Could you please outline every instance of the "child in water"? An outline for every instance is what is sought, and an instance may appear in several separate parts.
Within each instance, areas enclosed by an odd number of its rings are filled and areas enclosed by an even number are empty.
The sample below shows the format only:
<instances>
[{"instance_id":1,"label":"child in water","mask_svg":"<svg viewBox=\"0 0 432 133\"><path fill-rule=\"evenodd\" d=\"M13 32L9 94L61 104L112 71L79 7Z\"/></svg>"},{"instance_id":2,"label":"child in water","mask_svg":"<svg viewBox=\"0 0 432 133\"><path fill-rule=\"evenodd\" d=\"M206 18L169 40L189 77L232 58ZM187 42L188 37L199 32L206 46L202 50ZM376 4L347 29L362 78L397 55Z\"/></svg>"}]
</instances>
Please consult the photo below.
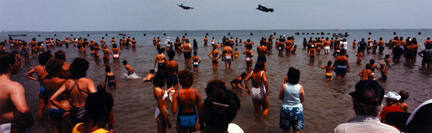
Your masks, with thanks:
<instances>
[{"instance_id":1,"label":"child in water","mask_svg":"<svg viewBox=\"0 0 432 133\"><path fill-rule=\"evenodd\" d=\"M408 112L408 104L404 101L409 97L409 93L407 91L401 90L399 93L399 94L401 97L401 99L399 101L399 105L401 109L405 112Z\"/></svg>"},{"instance_id":2,"label":"child in water","mask_svg":"<svg viewBox=\"0 0 432 133\"><path fill-rule=\"evenodd\" d=\"M325 77L327 80L331 80L332 78L332 72L334 69L334 67L332 65L332 61L328 61L328 62L327 66L321 66L321 69L325 69L326 70L325 75Z\"/></svg>"},{"instance_id":3,"label":"child in water","mask_svg":"<svg viewBox=\"0 0 432 133\"><path fill-rule=\"evenodd\" d=\"M107 85L107 87L112 88L116 88L116 81L114 73L112 72L110 67L108 66L106 67L105 68L105 73L106 71L105 80L105 85Z\"/></svg>"},{"instance_id":4,"label":"child in water","mask_svg":"<svg viewBox=\"0 0 432 133\"><path fill-rule=\"evenodd\" d=\"M357 57L357 62L356 62L358 65L361 64L362 59L363 55L363 52L359 51L358 50Z\"/></svg>"},{"instance_id":5,"label":"child in water","mask_svg":"<svg viewBox=\"0 0 432 133\"><path fill-rule=\"evenodd\" d=\"M125 68L128 72L127 74L130 75L135 73L136 71L128 64L127 60L125 60L121 63L123 64Z\"/></svg>"},{"instance_id":6,"label":"child in water","mask_svg":"<svg viewBox=\"0 0 432 133\"><path fill-rule=\"evenodd\" d=\"M195 71L199 71L199 65L201 61L201 59L198 55L197 57L197 53L195 50L193 54L195 55L192 57L193 65L193 69L194 73Z\"/></svg>"},{"instance_id":7,"label":"child in water","mask_svg":"<svg viewBox=\"0 0 432 133\"><path fill-rule=\"evenodd\" d=\"M390 63L391 65L390 55L388 54L385 55L385 60L386 66L391 67L391 66Z\"/></svg>"},{"instance_id":8,"label":"child in water","mask_svg":"<svg viewBox=\"0 0 432 133\"><path fill-rule=\"evenodd\" d=\"M235 59L238 59L239 55L238 49L236 47L235 50L234 55Z\"/></svg>"},{"instance_id":9,"label":"child in water","mask_svg":"<svg viewBox=\"0 0 432 133\"><path fill-rule=\"evenodd\" d=\"M386 81L387 77L387 69L388 69L385 62L381 62L380 65L380 69L379 70L381 73L381 79L382 81Z\"/></svg>"},{"instance_id":10,"label":"child in water","mask_svg":"<svg viewBox=\"0 0 432 133\"><path fill-rule=\"evenodd\" d=\"M149 73L145 76L144 81L145 82L151 82L149 81L153 80L155 71L154 69L151 69Z\"/></svg>"}]
</instances>

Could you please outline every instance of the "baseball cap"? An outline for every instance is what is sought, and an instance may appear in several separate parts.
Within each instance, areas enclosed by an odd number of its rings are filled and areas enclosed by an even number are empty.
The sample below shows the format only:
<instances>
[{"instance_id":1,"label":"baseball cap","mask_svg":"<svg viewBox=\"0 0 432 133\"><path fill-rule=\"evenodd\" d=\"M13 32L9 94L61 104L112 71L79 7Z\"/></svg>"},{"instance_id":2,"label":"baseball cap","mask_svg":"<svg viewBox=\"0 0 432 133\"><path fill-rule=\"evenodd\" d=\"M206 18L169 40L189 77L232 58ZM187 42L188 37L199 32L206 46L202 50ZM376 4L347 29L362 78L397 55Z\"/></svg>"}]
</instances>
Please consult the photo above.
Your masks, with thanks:
<instances>
[{"instance_id":1,"label":"baseball cap","mask_svg":"<svg viewBox=\"0 0 432 133\"><path fill-rule=\"evenodd\" d=\"M385 89L381 87L381 86L377 81L371 80L362 80L364 81L359 81L355 86L355 91L350 93L349 94L355 99L362 103L377 105L381 104L383 97L384 97Z\"/></svg>"},{"instance_id":2,"label":"baseball cap","mask_svg":"<svg viewBox=\"0 0 432 133\"><path fill-rule=\"evenodd\" d=\"M397 93L393 91L391 91L387 92L384 96L384 98L385 98L398 101L399 100L401 99L401 96Z\"/></svg>"}]
</instances>

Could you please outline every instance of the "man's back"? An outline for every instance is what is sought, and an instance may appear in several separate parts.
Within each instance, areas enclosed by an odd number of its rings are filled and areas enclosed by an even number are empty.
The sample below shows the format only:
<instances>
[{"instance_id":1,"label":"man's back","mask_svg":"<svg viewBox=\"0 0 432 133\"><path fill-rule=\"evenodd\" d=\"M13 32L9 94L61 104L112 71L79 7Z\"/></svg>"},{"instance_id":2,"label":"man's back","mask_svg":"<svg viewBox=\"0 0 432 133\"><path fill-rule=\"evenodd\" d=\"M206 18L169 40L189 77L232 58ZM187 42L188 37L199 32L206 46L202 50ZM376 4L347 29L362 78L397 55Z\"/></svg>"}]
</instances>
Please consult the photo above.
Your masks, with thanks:
<instances>
[{"instance_id":1,"label":"man's back","mask_svg":"<svg viewBox=\"0 0 432 133\"><path fill-rule=\"evenodd\" d=\"M25 92L23 86L17 82L12 81L8 79L2 79L4 78L0 79L0 86L2 86L0 89L0 124L9 122L14 119L14 115L13 112L15 109L20 113L25 113L29 111L29 109L26 103L25 96Z\"/></svg>"},{"instance_id":2,"label":"man's back","mask_svg":"<svg viewBox=\"0 0 432 133\"><path fill-rule=\"evenodd\" d=\"M376 117L370 117L358 116L353 118L346 123L339 124L334 130L334 133L399 133L399 130L391 126L380 122L380 120Z\"/></svg>"}]
</instances>

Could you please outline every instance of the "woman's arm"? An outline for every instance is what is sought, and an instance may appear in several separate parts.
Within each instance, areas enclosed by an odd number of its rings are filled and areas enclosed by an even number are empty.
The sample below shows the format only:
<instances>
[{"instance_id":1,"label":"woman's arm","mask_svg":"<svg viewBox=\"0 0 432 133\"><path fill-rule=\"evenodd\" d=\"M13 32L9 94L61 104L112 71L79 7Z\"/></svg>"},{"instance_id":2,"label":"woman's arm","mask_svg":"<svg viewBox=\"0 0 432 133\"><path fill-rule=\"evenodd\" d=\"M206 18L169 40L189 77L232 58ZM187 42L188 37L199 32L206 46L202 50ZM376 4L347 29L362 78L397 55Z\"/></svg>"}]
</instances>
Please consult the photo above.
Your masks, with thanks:
<instances>
[{"instance_id":1,"label":"woman's arm","mask_svg":"<svg viewBox=\"0 0 432 133\"><path fill-rule=\"evenodd\" d=\"M62 106L62 104L58 101L57 100L58 97L65 91L66 91L66 86L65 84L67 83L65 83L50 97L49 101L55 106L65 111L68 111L68 109Z\"/></svg>"},{"instance_id":2,"label":"woman's arm","mask_svg":"<svg viewBox=\"0 0 432 133\"><path fill-rule=\"evenodd\" d=\"M24 76L29 79L32 80L39 80L31 75L36 72L35 69L36 68L33 68L29 70Z\"/></svg>"},{"instance_id":3,"label":"woman's arm","mask_svg":"<svg viewBox=\"0 0 432 133\"><path fill-rule=\"evenodd\" d=\"M266 76L266 72L263 72L263 77L262 77L265 84L266 93L266 97L267 95L268 97L269 89L268 81Z\"/></svg>"}]
</instances>

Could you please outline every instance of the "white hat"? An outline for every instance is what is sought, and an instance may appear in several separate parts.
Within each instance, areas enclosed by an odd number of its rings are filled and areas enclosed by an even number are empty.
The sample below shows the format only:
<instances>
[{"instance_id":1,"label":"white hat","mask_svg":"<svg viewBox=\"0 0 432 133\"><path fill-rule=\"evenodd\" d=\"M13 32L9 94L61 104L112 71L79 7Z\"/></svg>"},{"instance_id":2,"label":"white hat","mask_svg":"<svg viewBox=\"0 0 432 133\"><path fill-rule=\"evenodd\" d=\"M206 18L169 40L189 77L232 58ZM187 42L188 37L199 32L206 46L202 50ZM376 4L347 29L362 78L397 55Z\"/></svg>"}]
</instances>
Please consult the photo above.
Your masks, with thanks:
<instances>
[{"instance_id":1,"label":"white hat","mask_svg":"<svg viewBox=\"0 0 432 133\"><path fill-rule=\"evenodd\" d=\"M400 100L401 98L401 96L397 93L393 91L389 91L391 92L386 92L388 93L384 95L384 99L385 98L393 100Z\"/></svg>"}]
</instances>

